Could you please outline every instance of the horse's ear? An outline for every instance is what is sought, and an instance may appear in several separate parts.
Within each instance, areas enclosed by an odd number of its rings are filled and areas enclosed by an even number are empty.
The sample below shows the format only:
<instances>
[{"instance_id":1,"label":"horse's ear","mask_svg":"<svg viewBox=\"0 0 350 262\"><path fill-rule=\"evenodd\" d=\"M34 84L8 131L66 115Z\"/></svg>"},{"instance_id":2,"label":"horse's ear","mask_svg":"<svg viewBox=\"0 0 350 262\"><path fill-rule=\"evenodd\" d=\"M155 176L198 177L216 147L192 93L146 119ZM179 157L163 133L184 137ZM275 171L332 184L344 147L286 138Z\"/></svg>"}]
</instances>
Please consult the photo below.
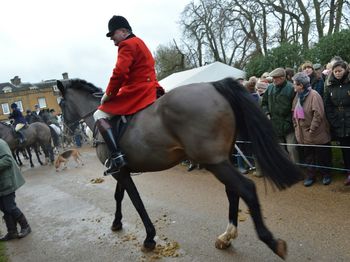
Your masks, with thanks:
<instances>
[{"instance_id":1,"label":"horse's ear","mask_svg":"<svg viewBox=\"0 0 350 262\"><path fill-rule=\"evenodd\" d=\"M57 87L60 91L63 96L64 94L65 88L62 82L58 80L57 81Z\"/></svg>"}]
</instances>

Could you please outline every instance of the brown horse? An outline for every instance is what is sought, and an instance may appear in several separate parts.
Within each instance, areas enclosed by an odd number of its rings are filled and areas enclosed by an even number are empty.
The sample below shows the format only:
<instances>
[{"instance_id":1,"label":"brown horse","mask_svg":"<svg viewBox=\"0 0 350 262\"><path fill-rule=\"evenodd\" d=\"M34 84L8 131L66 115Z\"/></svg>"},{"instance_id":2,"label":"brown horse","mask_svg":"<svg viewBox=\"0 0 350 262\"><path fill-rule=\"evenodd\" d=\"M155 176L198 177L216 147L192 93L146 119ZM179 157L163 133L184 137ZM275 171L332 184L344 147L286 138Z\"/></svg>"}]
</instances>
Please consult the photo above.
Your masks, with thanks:
<instances>
[{"instance_id":1,"label":"brown horse","mask_svg":"<svg viewBox=\"0 0 350 262\"><path fill-rule=\"evenodd\" d=\"M277 142L276 136L270 122L251 98L243 86L231 78L227 78L217 82L193 84L176 88L163 96L151 105L134 115L120 141L120 145L128 160L128 165L119 174L113 176L117 181L115 196L116 202L116 209L115 218L112 225L112 230L120 230L122 226L121 203L126 189L144 224L147 236L144 242L144 249L155 249L155 229L148 215L129 172L143 172L158 171L170 168L185 159L189 159L201 165L216 176L226 187L226 192L229 203L229 221L226 231L217 238L216 247L221 249L226 248L230 245L230 241L237 236L237 222L239 198L243 199L249 207L259 238L279 256L285 258L287 249L285 241L274 238L272 234L264 224L254 183L238 172L230 161L236 137L238 131L248 137L252 143L253 150L264 176L269 179L280 189L284 189L298 182L300 177L300 171L288 158L286 153ZM94 122L92 114L99 105L99 99L93 94L102 91L84 80L68 80L63 82L58 81L57 85L62 95L61 107L66 124L71 125L84 118L88 126L93 130ZM108 150L104 144L100 144L97 148L97 155L103 164L108 155Z\"/></svg>"},{"instance_id":2,"label":"brown horse","mask_svg":"<svg viewBox=\"0 0 350 262\"><path fill-rule=\"evenodd\" d=\"M38 147L41 146L44 152L47 161L48 158L52 163L54 160L54 156L53 151L51 145L51 133L49 127L44 123L39 122L35 122L29 125L25 128L23 128L22 132L27 140L24 143L20 144L18 139L15 134L12 126L1 122L0 127L0 137L7 142L13 153L18 149L25 149L28 153L31 167L35 167L32 161L32 157L30 147L33 147L40 165L44 165L40 159L38 151Z\"/></svg>"}]
</instances>

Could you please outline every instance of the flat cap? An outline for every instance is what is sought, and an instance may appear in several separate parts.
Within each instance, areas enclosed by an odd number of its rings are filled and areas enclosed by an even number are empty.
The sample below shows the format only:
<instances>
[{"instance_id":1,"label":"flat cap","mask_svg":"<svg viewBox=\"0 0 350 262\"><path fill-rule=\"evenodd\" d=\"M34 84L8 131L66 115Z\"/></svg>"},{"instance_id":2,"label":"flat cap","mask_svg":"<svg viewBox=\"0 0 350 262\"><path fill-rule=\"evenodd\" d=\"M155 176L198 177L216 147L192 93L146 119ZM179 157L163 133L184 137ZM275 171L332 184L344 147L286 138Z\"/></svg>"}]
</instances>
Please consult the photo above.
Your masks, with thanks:
<instances>
[{"instance_id":1,"label":"flat cap","mask_svg":"<svg viewBox=\"0 0 350 262\"><path fill-rule=\"evenodd\" d=\"M317 63L313 65L314 70L318 70L322 68L322 65L319 63Z\"/></svg>"},{"instance_id":2,"label":"flat cap","mask_svg":"<svg viewBox=\"0 0 350 262\"><path fill-rule=\"evenodd\" d=\"M286 77L286 73L285 69L281 68L277 68L275 69L271 72L270 72L269 76L272 77Z\"/></svg>"}]
</instances>

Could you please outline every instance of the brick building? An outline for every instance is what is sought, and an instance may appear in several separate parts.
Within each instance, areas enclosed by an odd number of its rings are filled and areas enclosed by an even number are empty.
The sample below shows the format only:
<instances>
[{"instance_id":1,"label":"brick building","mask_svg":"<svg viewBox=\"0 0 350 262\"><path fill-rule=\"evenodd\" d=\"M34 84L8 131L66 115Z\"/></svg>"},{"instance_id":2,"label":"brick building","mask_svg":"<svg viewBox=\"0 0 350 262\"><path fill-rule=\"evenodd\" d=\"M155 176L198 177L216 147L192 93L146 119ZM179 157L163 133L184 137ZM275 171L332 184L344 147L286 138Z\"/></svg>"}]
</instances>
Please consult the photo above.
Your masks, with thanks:
<instances>
[{"instance_id":1,"label":"brick building","mask_svg":"<svg viewBox=\"0 0 350 262\"><path fill-rule=\"evenodd\" d=\"M34 110L34 107L37 103L41 109L54 109L58 113L62 112L59 106L60 99L61 99L59 90L57 88L56 79L48 80L37 83L22 83L20 78L16 75L10 82L0 83L0 121L4 121L8 120L9 115L11 111L10 105L15 102L25 116L27 109ZM68 79L68 73L62 73L63 79Z\"/></svg>"}]
</instances>

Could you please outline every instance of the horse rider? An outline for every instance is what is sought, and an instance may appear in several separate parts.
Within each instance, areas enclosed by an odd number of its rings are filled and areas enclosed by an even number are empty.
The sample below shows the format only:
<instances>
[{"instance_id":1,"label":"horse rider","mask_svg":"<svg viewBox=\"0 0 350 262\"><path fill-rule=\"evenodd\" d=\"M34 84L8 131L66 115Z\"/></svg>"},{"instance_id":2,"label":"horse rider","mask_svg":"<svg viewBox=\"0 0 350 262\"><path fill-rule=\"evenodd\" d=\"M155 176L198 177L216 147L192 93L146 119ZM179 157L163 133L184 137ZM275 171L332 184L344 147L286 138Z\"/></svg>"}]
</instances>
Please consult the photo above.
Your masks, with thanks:
<instances>
[{"instance_id":1,"label":"horse rider","mask_svg":"<svg viewBox=\"0 0 350 262\"><path fill-rule=\"evenodd\" d=\"M33 115L31 110L29 109L27 109L26 112L25 119L28 124L34 123L33 122L32 118L33 120Z\"/></svg>"},{"instance_id":2,"label":"horse rider","mask_svg":"<svg viewBox=\"0 0 350 262\"><path fill-rule=\"evenodd\" d=\"M42 111L41 113L40 107L37 103L34 107L34 111L32 111L32 121L35 122L43 122L42 115Z\"/></svg>"},{"instance_id":3,"label":"horse rider","mask_svg":"<svg viewBox=\"0 0 350 262\"><path fill-rule=\"evenodd\" d=\"M153 103L157 98L157 94L164 94L164 90L159 84L157 80L154 66L155 62L149 49L141 39L134 35L127 19L122 16L113 16L109 21L108 26L109 32L105 35L110 38L118 48L118 54L117 61L105 93L101 99L101 103L94 115L97 127L104 139L110 152L110 156L107 160L105 164L107 168L105 175L119 172L120 168L127 164L125 155L120 150L114 137L112 127L109 122L109 119L114 116L130 115L135 113Z\"/></svg>"},{"instance_id":4,"label":"horse rider","mask_svg":"<svg viewBox=\"0 0 350 262\"><path fill-rule=\"evenodd\" d=\"M15 127L15 131L18 136L20 145L21 144L24 143L26 140L24 135L21 129L26 125L26 121L16 103L12 103L11 105L11 109L13 110L9 117L9 119L13 119L14 121L13 126Z\"/></svg>"}]
</instances>

